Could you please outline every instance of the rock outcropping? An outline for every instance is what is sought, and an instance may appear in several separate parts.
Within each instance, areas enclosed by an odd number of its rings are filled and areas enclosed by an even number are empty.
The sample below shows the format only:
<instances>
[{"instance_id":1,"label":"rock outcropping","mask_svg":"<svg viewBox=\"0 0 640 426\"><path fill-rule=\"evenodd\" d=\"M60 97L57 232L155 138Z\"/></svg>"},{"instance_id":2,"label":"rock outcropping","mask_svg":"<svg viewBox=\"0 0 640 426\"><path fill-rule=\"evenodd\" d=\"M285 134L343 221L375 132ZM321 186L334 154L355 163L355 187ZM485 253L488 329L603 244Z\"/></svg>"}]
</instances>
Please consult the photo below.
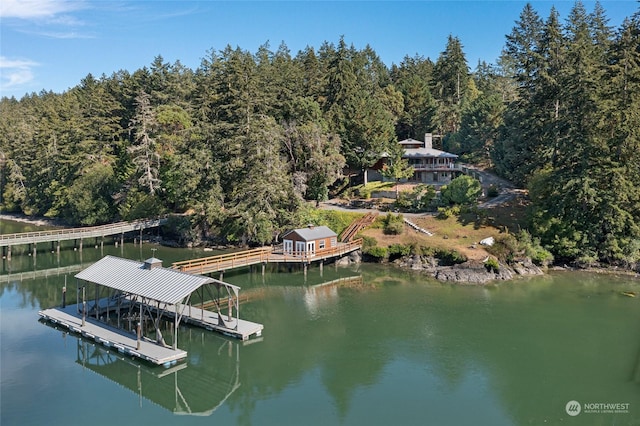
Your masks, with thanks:
<instances>
[{"instance_id":1,"label":"rock outcropping","mask_svg":"<svg viewBox=\"0 0 640 426\"><path fill-rule=\"evenodd\" d=\"M438 260L432 257L415 255L403 257L395 261L398 266L417 271L421 271L432 276L440 281L447 282L453 282L471 284L485 284L492 281L510 280L517 276L543 275L543 271L537 266L532 263L530 259L524 259L511 265L507 265L500 263L497 271L488 269L484 263L476 261L469 261L459 264L451 266L443 266L439 264Z\"/></svg>"}]
</instances>

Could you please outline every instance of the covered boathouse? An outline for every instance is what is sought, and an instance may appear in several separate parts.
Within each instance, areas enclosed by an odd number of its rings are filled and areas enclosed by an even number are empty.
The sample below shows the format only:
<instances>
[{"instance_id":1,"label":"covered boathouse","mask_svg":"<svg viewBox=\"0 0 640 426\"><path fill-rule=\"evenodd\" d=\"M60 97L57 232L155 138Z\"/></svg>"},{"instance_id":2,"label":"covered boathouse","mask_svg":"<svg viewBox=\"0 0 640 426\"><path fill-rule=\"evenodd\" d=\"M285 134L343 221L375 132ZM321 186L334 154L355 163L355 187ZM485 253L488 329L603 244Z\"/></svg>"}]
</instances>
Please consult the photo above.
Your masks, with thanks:
<instances>
[{"instance_id":1,"label":"covered boathouse","mask_svg":"<svg viewBox=\"0 0 640 426\"><path fill-rule=\"evenodd\" d=\"M119 351L158 364L165 364L185 358L188 354L177 347L179 326L182 321L220 332L226 335L246 340L252 335L261 335L263 325L239 319L239 287L209 277L181 272L176 270L162 267L162 261L154 258L141 262L111 256L107 256L75 275L77 284L78 304L65 306L40 311L39 315L45 320L60 325ZM213 307L215 312L204 308ZM165 339L170 339L171 344L167 344Z\"/></svg>"}]
</instances>

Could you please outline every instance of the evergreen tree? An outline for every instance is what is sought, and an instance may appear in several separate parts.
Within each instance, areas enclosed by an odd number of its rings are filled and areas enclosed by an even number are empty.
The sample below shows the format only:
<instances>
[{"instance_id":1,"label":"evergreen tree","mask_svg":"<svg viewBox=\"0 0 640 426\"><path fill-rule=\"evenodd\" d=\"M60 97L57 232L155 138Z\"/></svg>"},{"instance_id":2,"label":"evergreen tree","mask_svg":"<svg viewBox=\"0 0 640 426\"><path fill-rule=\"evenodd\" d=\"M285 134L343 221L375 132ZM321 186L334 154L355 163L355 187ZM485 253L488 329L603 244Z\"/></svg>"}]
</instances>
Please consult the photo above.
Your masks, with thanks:
<instances>
[{"instance_id":1,"label":"evergreen tree","mask_svg":"<svg viewBox=\"0 0 640 426\"><path fill-rule=\"evenodd\" d=\"M439 133L443 135L451 133L456 133L459 129L463 101L472 99L476 95L475 86L471 78L468 65L462 49L462 45L459 38L449 35L445 49L440 55L434 66L433 75L433 85L434 95L438 102L437 124Z\"/></svg>"}]
</instances>

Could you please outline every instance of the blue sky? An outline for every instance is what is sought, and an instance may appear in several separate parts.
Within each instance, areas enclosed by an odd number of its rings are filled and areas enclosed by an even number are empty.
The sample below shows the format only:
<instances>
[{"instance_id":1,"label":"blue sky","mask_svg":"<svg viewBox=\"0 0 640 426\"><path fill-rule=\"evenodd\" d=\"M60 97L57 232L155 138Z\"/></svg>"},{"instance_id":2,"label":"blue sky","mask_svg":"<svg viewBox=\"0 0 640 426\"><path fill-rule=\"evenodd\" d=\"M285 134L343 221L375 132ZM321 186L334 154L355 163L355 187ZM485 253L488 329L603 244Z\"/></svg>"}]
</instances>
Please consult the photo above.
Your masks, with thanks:
<instances>
[{"instance_id":1,"label":"blue sky","mask_svg":"<svg viewBox=\"0 0 640 426\"><path fill-rule=\"evenodd\" d=\"M274 52L283 41L294 55L308 45L318 49L325 40L336 44L343 35L347 43L363 49L368 43L387 65L401 62L404 56L417 54L436 60L445 45L449 34L459 37L469 64L473 70L479 59L494 63L526 2L513 0L491 1L277 1L180 1L158 0L119 1L101 0L0 0L0 96L22 97L26 93L48 90L61 92L76 85L89 73L97 77L121 70L133 71L150 64L158 54L171 64L177 60L195 70L209 49L222 50L228 45L255 52L259 46L268 42ZM611 24L614 28L640 8L635 0L601 0ZM541 17L546 18L554 4L564 21L573 5L573 1L531 1ZM588 11L592 10L594 1L583 1Z\"/></svg>"}]
</instances>

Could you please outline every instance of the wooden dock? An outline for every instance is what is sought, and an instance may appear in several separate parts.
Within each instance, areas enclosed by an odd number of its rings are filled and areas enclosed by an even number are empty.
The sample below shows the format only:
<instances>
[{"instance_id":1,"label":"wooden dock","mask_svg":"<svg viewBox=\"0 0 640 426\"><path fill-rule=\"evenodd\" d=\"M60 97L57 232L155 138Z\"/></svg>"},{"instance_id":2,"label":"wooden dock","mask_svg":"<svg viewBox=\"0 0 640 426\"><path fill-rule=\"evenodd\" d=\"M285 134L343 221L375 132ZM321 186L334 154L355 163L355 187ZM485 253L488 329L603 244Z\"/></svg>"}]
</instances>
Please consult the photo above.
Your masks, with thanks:
<instances>
[{"instance_id":1,"label":"wooden dock","mask_svg":"<svg viewBox=\"0 0 640 426\"><path fill-rule=\"evenodd\" d=\"M82 314L78 313L79 305L71 305L64 308L54 308L43 310L38 313L42 319L51 323L62 326L70 331L127 355L145 360L154 364L168 366L186 357L188 352L178 349L162 346L153 341L142 339L138 349L136 336L123 330L108 325L88 315L85 318L85 326L82 325ZM264 325L252 322L205 310L190 305L185 307L181 321L245 341L252 335L261 336ZM163 309L162 315L173 319L175 315L175 306L170 306ZM149 306L151 310L158 311L153 307Z\"/></svg>"},{"instance_id":2,"label":"wooden dock","mask_svg":"<svg viewBox=\"0 0 640 426\"><path fill-rule=\"evenodd\" d=\"M187 351L161 346L154 342L142 338L138 349L138 342L135 335L108 325L93 318L86 317L84 327L82 323L82 314L78 314L78 305L70 305L65 308L54 308L43 310L38 313L42 319L51 323L62 326L72 332L103 345L114 349L121 353L148 361L157 365L170 366L187 357Z\"/></svg>"},{"instance_id":3,"label":"wooden dock","mask_svg":"<svg viewBox=\"0 0 640 426\"><path fill-rule=\"evenodd\" d=\"M190 305L185 308L182 319L183 322L201 327L211 331L215 331L230 337L238 338L244 341L248 340L250 336L254 335L260 337L264 326L261 324L232 317L230 319L226 314L219 315L218 313L196 307ZM170 306L163 315L173 318L175 311Z\"/></svg>"},{"instance_id":4,"label":"wooden dock","mask_svg":"<svg viewBox=\"0 0 640 426\"><path fill-rule=\"evenodd\" d=\"M76 228L54 229L54 230L7 234L0 235L0 246L7 259L11 259L11 247L18 245L28 245L33 246L34 255L36 253L36 244L49 242L53 244L57 244L56 249L59 253L61 242L71 240L80 241L79 248L82 249L82 243L83 239L94 238L102 238L114 235L120 235L123 243L124 234L129 232L136 231L142 232L143 230L160 226L167 222L167 218L157 218L159 219L142 220L127 222L122 222L100 226Z\"/></svg>"},{"instance_id":5,"label":"wooden dock","mask_svg":"<svg viewBox=\"0 0 640 426\"><path fill-rule=\"evenodd\" d=\"M221 272L237 268L259 264L276 263L294 263L307 265L313 262L342 257L352 252L362 248L362 238L345 243L339 243L338 246L317 250L312 254L284 254L280 248L264 247L255 249L220 255L177 262L172 264L172 268L185 272L202 275L217 272Z\"/></svg>"}]
</instances>

